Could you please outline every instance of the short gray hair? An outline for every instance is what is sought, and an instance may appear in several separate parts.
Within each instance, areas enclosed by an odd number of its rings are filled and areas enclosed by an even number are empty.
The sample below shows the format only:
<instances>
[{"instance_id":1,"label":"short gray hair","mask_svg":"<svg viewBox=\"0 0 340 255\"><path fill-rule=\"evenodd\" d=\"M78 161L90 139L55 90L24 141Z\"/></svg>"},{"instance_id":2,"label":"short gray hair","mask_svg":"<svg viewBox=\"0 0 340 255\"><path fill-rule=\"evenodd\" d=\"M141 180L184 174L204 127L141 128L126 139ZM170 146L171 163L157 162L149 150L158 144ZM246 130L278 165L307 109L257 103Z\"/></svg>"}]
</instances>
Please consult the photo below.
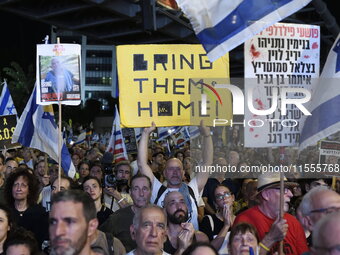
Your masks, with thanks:
<instances>
[{"instance_id":1,"label":"short gray hair","mask_svg":"<svg viewBox=\"0 0 340 255\"><path fill-rule=\"evenodd\" d=\"M323 186L319 186L314 188L313 188L303 196L303 198L299 206L299 208L303 216L308 216L314 208L313 209L313 204L312 202L313 198L316 194L321 193L327 190L331 190L327 187Z\"/></svg>"},{"instance_id":2,"label":"short gray hair","mask_svg":"<svg viewBox=\"0 0 340 255\"><path fill-rule=\"evenodd\" d=\"M167 225L167 218L165 213L163 209L163 208L160 207L156 205L152 204L149 204L144 207L140 208L135 214L133 220L133 226L136 228L138 228L140 223L141 216L144 210L149 209L155 209L160 211L164 217L165 221L165 225Z\"/></svg>"},{"instance_id":3,"label":"short gray hair","mask_svg":"<svg viewBox=\"0 0 340 255\"><path fill-rule=\"evenodd\" d=\"M327 228L328 229L330 224L340 224L340 212L335 212L326 217L324 217L316 224L312 234L313 247L322 246L322 242L324 241L322 234L331 235L340 234L338 233L331 233L327 232ZM321 245L320 244L321 241Z\"/></svg>"}]
</instances>

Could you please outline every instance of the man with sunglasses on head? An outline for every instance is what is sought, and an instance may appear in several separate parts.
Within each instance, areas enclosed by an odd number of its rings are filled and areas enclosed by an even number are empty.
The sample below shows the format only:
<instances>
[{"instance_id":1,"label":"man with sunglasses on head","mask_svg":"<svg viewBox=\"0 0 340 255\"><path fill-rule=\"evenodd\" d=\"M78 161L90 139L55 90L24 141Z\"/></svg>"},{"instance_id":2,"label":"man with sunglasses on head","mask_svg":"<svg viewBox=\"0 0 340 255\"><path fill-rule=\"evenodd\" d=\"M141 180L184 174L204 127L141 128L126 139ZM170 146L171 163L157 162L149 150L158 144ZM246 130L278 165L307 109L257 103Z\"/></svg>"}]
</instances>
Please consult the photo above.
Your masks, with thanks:
<instances>
[{"instance_id":1,"label":"man with sunglasses on head","mask_svg":"<svg viewBox=\"0 0 340 255\"><path fill-rule=\"evenodd\" d=\"M302 223L306 227L309 232L314 232L314 226L324 217L335 211L340 211L340 195L326 186L319 186L312 189L307 193L304 196L299 206L299 209L302 215L301 219ZM309 235L308 239L307 239L309 246L312 246L312 235Z\"/></svg>"},{"instance_id":2,"label":"man with sunglasses on head","mask_svg":"<svg viewBox=\"0 0 340 255\"><path fill-rule=\"evenodd\" d=\"M287 255L294 255L301 254L309 250L308 249L304 231L301 225L295 217L287 213L289 207L289 203L293 195L290 189L298 185L296 184L298 183L288 182L285 177L284 182L284 215L282 219L280 219L280 172L266 172L259 175L258 180L257 192L255 195L259 202L259 204L239 214L234 221L234 225L243 222L251 224L257 229L260 241L259 246L267 252L266 254L275 254L279 249L279 242L283 240L283 252Z\"/></svg>"}]
</instances>

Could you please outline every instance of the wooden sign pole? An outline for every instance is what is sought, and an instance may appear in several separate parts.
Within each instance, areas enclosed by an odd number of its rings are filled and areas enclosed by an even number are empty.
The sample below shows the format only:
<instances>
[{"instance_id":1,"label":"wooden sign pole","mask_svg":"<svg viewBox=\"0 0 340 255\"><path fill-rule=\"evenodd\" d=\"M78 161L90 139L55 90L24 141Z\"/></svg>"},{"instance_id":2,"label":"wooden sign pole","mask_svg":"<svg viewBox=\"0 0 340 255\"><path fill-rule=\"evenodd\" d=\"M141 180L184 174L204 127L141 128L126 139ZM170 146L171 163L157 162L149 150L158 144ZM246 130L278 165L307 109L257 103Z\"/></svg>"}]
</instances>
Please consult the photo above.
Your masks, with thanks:
<instances>
[{"instance_id":1,"label":"wooden sign pole","mask_svg":"<svg viewBox=\"0 0 340 255\"><path fill-rule=\"evenodd\" d=\"M58 163L59 161L58 168L58 191L60 191L61 181L61 161L62 141L62 110L60 98L60 92L59 94L57 90L58 98L58 110L59 120L58 125L59 123L58 134ZM60 39L61 38L57 37L57 44L60 44Z\"/></svg>"},{"instance_id":2,"label":"wooden sign pole","mask_svg":"<svg viewBox=\"0 0 340 255\"><path fill-rule=\"evenodd\" d=\"M280 201L279 216L280 220L283 219L284 215L284 194L285 190L284 183L284 174L281 170L280 175ZM284 159L285 147L281 147L280 150L280 163L282 164L284 163ZM279 255L284 255L283 250L283 239L279 244Z\"/></svg>"}]
</instances>

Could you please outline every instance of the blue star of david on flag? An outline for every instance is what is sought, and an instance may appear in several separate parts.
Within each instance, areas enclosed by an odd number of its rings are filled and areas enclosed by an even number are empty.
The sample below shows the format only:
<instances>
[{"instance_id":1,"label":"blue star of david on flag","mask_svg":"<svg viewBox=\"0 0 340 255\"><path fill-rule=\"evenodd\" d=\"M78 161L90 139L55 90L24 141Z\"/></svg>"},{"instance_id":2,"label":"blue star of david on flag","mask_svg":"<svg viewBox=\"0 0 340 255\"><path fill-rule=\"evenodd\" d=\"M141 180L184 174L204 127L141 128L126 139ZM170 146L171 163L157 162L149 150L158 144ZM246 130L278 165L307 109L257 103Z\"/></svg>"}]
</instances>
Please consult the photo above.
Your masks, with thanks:
<instances>
[{"instance_id":1,"label":"blue star of david on flag","mask_svg":"<svg viewBox=\"0 0 340 255\"><path fill-rule=\"evenodd\" d=\"M5 81L3 87L2 92L0 98L0 115L8 115L17 114L16 109L15 107L6 82Z\"/></svg>"},{"instance_id":2,"label":"blue star of david on flag","mask_svg":"<svg viewBox=\"0 0 340 255\"><path fill-rule=\"evenodd\" d=\"M10 114L8 115L16 114L12 112L16 109L14 105L15 104L11 105L13 106L7 107L8 114Z\"/></svg>"},{"instance_id":3,"label":"blue star of david on flag","mask_svg":"<svg viewBox=\"0 0 340 255\"><path fill-rule=\"evenodd\" d=\"M50 120L50 121L54 128L57 128L57 126L55 122L54 115L50 114L51 113L45 110L47 109L44 109L44 112L42 116L42 119L45 119Z\"/></svg>"},{"instance_id":4,"label":"blue star of david on flag","mask_svg":"<svg viewBox=\"0 0 340 255\"><path fill-rule=\"evenodd\" d=\"M12 137L12 143L19 143L26 147L35 148L49 155L53 159L58 162L59 158L58 144L59 140L59 133L54 118L53 109L51 105L48 106L36 105L36 87L34 90L18 122ZM71 159L68 149L64 143L62 143L61 154L61 166L67 176L74 178L76 171Z\"/></svg>"}]
</instances>

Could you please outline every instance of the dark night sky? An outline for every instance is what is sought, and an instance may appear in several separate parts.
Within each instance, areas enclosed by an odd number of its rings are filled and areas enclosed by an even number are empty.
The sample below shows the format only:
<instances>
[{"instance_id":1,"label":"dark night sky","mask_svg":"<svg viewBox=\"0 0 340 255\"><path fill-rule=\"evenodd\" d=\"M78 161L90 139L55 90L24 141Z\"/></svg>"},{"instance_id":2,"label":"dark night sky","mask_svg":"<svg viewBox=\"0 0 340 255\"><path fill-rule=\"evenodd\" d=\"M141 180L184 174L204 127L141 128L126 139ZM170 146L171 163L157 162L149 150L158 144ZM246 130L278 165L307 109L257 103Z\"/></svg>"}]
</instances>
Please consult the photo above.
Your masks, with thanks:
<instances>
[{"instance_id":1,"label":"dark night sky","mask_svg":"<svg viewBox=\"0 0 340 255\"><path fill-rule=\"evenodd\" d=\"M46 35L50 35L50 25L49 25L10 13L4 11L0 11L0 44L1 48L0 59L0 74L2 74L2 68L5 66L10 66L10 61L17 61L26 71L29 64L35 64L36 44L40 44ZM338 21L338 25L340 25L340 19L339 8L337 8L337 1L333 0L324 0L327 4L328 8L333 14Z\"/></svg>"},{"instance_id":2,"label":"dark night sky","mask_svg":"<svg viewBox=\"0 0 340 255\"><path fill-rule=\"evenodd\" d=\"M26 18L2 11L0 11L0 30L1 40L0 69L2 74L2 68L6 66L10 66L10 61L17 61L26 71L29 64L35 64L36 44L44 43L42 41L47 34L50 34L50 26L39 22L30 20Z\"/></svg>"}]
</instances>

